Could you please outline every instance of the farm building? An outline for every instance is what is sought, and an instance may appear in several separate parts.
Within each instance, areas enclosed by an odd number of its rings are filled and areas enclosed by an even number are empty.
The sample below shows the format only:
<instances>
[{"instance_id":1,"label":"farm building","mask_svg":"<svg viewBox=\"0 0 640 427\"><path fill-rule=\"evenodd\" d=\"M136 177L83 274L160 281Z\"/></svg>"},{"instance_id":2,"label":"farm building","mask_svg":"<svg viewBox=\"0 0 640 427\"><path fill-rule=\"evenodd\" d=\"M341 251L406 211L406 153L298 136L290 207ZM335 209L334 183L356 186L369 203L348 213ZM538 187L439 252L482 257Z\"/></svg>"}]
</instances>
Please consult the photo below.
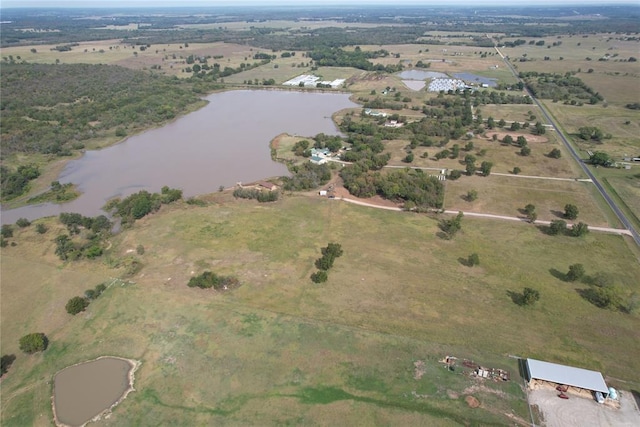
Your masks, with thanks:
<instances>
[{"instance_id":1,"label":"farm building","mask_svg":"<svg viewBox=\"0 0 640 427\"><path fill-rule=\"evenodd\" d=\"M600 372L542 361L531 359L527 359L525 364L527 381L531 384L536 381L550 382L559 385L569 386L594 392L601 392L605 397L609 395L609 390Z\"/></svg>"}]
</instances>

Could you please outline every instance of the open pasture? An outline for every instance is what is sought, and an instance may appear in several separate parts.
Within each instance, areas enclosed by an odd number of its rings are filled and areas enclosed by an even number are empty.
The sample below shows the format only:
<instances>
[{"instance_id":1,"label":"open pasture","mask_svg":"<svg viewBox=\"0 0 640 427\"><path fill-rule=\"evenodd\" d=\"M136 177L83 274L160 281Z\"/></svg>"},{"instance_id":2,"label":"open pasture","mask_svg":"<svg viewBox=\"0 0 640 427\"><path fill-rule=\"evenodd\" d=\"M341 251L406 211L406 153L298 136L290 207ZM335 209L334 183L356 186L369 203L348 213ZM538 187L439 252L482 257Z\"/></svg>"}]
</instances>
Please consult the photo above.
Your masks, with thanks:
<instances>
[{"instance_id":1,"label":"open pasture","mask_svg":"<svg viewBox=\"0 0 640 427\"><path fill-rule=\"evenodd\" d=\"M538 219L548 221L562 219L565 204L573 204L578 206L580 212L577 221L581 221L593 226L610 226L606 212L594 199L596 191L590 187L594 184L581 182L563 181L554 181L511 176L494 176L485 177L463 177L456 181L447 181L446 190L445 209L468 211L526 218L522 211L529 202L535 206ZM475 190L478 194L477 200L470 202L465 199L469 190Z\"/></svg>"},{"instance_id":2,"label":"open pasture","mask_svg":"<svg viewBox=\"0 0 640 427\"><path fill-rule=\"evenodd\" d=\"M46 424L50 409L48 378L64 366L106 354L142 360L135 390L106 423L113 426L170 421L181 426L215 422L250 424L266 419L315 425L325 421L327 410L342 420L370 419L373 424L470 422L504 424L508 411L525 420L527 412L517 379L507 385L470 383L464 377L447 373L436 361L446 354L461 354L517 372L506 354L532 356L602 370L608 375L638 382L639 316L598 309L575 292L586 285L565 283L554 274L577 262L587 265L587 273L606 272L612 275L625 296L636 290L640 267L621 237L592 232L583 239L547 235L529 224L464 218L462 230L452 241L439 238L437 222L427 216L355 206L335 200L294 196L269 205L235 200L224 192L208 196L208 207L181 205L165 208L115 237L107 256L114 261L126 257L140 244L145 248L142 271L130 279L136 284L111 287L83 313L71 318L63 312L66 299L114 274L100 261L66 265L69 276L57 275L50 234L39 240L20 236L17 247L3 248L2 278L16 283L12 300L2 299L3 348L17 353L15 340L27 328L38 328L50 336L50 348L39 356L20 355L3 383L3 424ZM187 279L205 270L236 275L243 286L226 294L186 287ZM340 242L344 251L323 285L314 285L309 279L315 261L326 242ZM527 286L539 289L541 301L529 309L515 305L509 295ZM462 399L469 393L477 397L485 409L470 411ZM422 381L414 380L414 361L425 360L427 369ZM459 260L477 252L482 264L472 269ZM53 324L30 323L10 331L30 318L47 320L49 315L62 319ZM33 265L26 280L19 275L27 262ZM55 286L56 298L49 297L50 285Z\"/></svg>"}]
</instances>

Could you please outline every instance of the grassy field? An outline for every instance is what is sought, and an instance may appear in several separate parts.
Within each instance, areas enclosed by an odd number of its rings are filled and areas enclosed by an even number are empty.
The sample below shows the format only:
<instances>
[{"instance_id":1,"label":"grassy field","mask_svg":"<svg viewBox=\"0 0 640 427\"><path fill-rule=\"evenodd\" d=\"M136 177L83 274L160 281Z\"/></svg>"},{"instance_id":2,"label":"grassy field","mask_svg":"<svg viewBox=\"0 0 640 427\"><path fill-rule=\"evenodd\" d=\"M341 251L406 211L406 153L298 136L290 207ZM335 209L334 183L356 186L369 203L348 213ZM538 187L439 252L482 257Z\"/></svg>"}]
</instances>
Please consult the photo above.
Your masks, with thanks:
<instances>
[{"instance_id":1,"label":"grassy field","mask_svg":"<svg viewBox=\"0 0 640 427\"><path fill-rule=\"evenodd\" d=\"M463 218L463 231L451 242L438 237L437 221L421 215L376 210L323 199L294 196L269 205L231 199L228 194L214 194L208 207L177 205L136 223L135 227L116 236L107 256L113 261L128 256L139 245L144 245L143 270L131 279L135 284L111 287L82 314L72 318L63 311L67 299L121 272L100 261L62 265L53 256L52 230L42 238L30 227L15 237L19 246L2 248L2 349L19 356L3 382L2 425L49 425L51 375L69 364L107 354L142 360L133 394L115 410L107 425L198 424L318 424L334 423L401 424L507 424L511 415L523 421L528 415L514 361L505 355L515 354L603 370L606 375L637 383L640 317L596 308L575 292L586 285L562 282L557 275L576 261L587 265L587 274L610 272L625 296L637 290L640 265L619 236L591 233L583 239L547 236L532 225ZM480 382L448 372L436 361L446 354L468 357L486 365L510 369L516 380L504 384ZM189 277L208 269L238 276L243 286L223 295L185 287ZM341 243L345 254L337 260L326 284L316 286L308 279L321 247L332 241ZM42 355L24 356L17 349L18 336L36 330L47 333L52 343ZM535 307L525 308L513 304L509 292L521 292L526 285L540 290L542 297ZM479 254L481 265L470 269L459 260L474 252ZM414 361L425 360L426 374L419 380L414 379ZM470 394L481 400L481 409L469 409L463 399Z\"/></svg>"},{"instance_id":2,"label":"grassy field","mask_svg":"<svg viewBox=\"0 0 640 427\"><path fill-rule=\"evenodd\" d=\"M447 182L447 191L445 203L445 209L459 210L502 215L526 217L521 212L525 205L530 203L534 205L539 219L549 221L562 218L565 204L573 204L579 207L580 213L577 221L581 221L594 226L619 226L618 222L608 216L608 212L595 201L593 184L581 182L555 181L499 176L494 175L487 178L479 177L463 177L459 180ZM475 190L478 194L478 199L470 203L464 199L469 190Z\"/></svg>"},{"instance_id":3,"label":"grassy field","mask_svg":"<svg viewBox=\"0 0 640 427\"><path fill-rule=\"evenodd\" d=\"M630 102L637 102L640 77L640 66L638 62L627 62L630 57L638 58L638 41L623 40L608 34L592 34L588 35L552 37L537 39L545 41L545 46L538 46L526 44L513 48L502 48L503 53L513 59L519 58L526 54L528 61L513 63L519 71L557 72L562 73L569 72L582 71L577 75L593 88L604 96L609 103L621 106ZM561 42L560 46L551 46L555 42ZM608 56L608 60L598 60ZM546 55L550 60L543 60ZM586 73L591 69L592 73Z\"/></svg>"}]
</instances>

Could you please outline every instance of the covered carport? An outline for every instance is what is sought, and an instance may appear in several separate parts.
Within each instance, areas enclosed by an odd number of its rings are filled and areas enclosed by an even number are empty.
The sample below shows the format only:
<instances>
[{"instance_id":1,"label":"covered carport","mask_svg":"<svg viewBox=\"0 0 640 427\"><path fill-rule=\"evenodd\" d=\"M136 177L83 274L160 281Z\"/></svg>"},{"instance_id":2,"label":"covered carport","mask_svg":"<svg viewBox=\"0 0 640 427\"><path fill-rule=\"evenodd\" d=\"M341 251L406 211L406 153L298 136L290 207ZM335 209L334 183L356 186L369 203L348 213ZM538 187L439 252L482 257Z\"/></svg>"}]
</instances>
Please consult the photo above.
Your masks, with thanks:
<instances>
[{"instance_id":1,"label":"covered carport","mask_svg":"<svg viewBox=\"0 0 640 427\"><path fill-rule=\"evenodd\" d=\"M527 380L531 385L532 381L544 381L562 385L574 387L595 392L601 392L604 397L608 397L609 391L602 375L600 372L547 362L531 359L527 359L526 364L526 370Z\"/></svg>"}]
</instances>

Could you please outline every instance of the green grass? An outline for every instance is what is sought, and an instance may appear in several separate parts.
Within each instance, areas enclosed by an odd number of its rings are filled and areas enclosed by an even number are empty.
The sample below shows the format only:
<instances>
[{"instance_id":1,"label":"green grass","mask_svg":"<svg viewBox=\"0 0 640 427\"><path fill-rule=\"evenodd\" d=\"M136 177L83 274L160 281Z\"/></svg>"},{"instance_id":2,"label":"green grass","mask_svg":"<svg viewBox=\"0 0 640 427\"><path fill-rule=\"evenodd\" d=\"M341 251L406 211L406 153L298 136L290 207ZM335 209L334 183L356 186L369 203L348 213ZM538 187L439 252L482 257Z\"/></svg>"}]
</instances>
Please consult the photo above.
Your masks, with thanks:
<instances>
[{"instance_id":1,"label":"green grass","mask_svg":"<svg viewBox=\"0 0 640 427\"><path fill-rule=\"evenodd\" d=\"M42 237L29 228L16 235L17 247L2 248L2 348L19 356L3 382L2 425L18 425L38 413L50 418L48 379L65 366L106 354L141 360L134 391L114 412L110 422L119 425L179 424L291 424L356 423L405 425L508 424L505 414L513 411L523 420L529 416L514 361L505 355L514 354L602 370L604 374L637 384L640 317L595 308L575 291L587 285L561 282L554 271L565 272L570 264L580 262L587 266L587 274L611 272L625 296L637 289L640 266L621 237L592 233L584 238L550 237L528 224L464 218L461 232L451 241L439 239L437 221L426 216L354 206L337 201L293 196L270 205L234 200L227 194L214 194L208 207L177 205L137 222L133 228L115 236L109 257L127 257L127 251L142 243L144 269L133 278L134 284L112 286L83 313L72 318L63 311L67 299L113 275L122 274L99 261L74 263L59 268L50 242L55 230ZM460 374L447 372L437 361L447 354L470 358L484 365L510 369L515 379L509 383L478 383ZM243 286L226 294L186 287L187 280L205 269L238 276ZM345 254L337 260L326 284L314 285L309 278L320 249L330 241L341 243ZM42 355L24 356L17 351L17 338L35 330L47 333L52 344ZM540 290L541 300L531 308L513 304L508 292L521 292L525 285ZM476 252L481 266L468 268L458 260ZM424 360L427 373L419 380L414 380L414 361ZM469 409L463 397L470 394L482 401L481 409Z\"/></svg>"}]
</instances>

